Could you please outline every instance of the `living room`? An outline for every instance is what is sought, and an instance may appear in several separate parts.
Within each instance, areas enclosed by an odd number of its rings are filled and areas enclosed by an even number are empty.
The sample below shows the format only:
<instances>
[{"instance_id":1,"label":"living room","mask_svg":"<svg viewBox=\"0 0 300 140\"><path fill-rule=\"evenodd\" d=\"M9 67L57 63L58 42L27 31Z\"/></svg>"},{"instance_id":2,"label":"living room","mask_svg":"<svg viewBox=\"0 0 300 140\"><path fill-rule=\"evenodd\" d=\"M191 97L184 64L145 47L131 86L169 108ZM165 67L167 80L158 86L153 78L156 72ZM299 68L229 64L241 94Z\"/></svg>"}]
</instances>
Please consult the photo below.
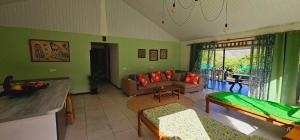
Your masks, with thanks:
<instances>
[{"instance_id":1,"label":"living room","mask_svg":"<svg viewBox=\"0 0 300 140\"><path fill-rule=\"evenodd\" d=\"M135 0L3 0L0 3L0 64L1 68L0 75L0 103L3 107L0 111L0 135L1 139L50 140L58 139L75 140L112 139L259 139L297 139L300 131L299 101L299 69L300 21L299 10L300 2L295 0L286 2L266 0L261 1L201 0L167 0L157 1ZM171 120L182 115L194 121ZM286 110L274 116L278 106ZM235 98L245 101L234 106ZM220 135L213 135L217 130L224 130ZM240 59L233 66L229 61ZM156 118L151 122L147 113ZM166 111L168 107L178 112ZM260 106L274 105L266 109ZM241 49L240 53L230 53ZM171 131L169 125L175 125ZM96 61L100 56L103 61ZM246 102L254 103L246 106ZM216 104L209 107L210 102ZM267 112L271 108L272 112Z\"/></svg>"}]
</instances>

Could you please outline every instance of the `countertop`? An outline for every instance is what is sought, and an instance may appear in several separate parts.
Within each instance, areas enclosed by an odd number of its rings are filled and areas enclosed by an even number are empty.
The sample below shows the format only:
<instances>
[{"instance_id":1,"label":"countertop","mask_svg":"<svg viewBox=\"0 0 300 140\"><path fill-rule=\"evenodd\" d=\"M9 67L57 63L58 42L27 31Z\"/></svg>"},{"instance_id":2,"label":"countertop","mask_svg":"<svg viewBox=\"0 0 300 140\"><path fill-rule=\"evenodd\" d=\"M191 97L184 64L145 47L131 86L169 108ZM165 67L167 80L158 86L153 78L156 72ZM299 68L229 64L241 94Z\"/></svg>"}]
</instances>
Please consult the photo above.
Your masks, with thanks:
<instances>
[{"instance_id":1,"label":"countertop","mask_svg":"<svg viewBox=\"0 0 300 140\"><path fill-rule=\"evenodd\" d=\"M63 108L66 97L67 96L70 89L71 83L69 79L65 79L61 80L54 80L44 81L49 83L49 86L43 89L41 89L30 95L26 96L16 97L12 97L6 96L0 97L0 123L21 119L38 116L44 115L57 112Z\"/></svg>"}]
</instances>

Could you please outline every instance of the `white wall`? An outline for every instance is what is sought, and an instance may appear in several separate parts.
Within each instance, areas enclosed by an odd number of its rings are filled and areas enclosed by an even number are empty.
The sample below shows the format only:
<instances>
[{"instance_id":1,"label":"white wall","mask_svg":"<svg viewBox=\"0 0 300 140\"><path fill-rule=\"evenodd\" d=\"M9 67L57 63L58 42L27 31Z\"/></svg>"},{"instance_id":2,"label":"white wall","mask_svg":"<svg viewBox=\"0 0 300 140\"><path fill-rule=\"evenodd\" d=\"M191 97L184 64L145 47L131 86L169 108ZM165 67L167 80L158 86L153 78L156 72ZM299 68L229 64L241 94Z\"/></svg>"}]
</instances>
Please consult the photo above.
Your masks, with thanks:
<instances>
[{"instance_id":1,"label":"white wall","mask_svg":"<svg viewBox=\"0 0 300 140\"><path fill-rule=\"evenodd\" d=\"M190 53L191 47L186 45L187 44L181 43L181 53L180 66L181 70L189 70L190 57Z\"/></svg>"},{"instance_id":2,"label":"white wall","mask_svg":"<svg viewBox=\"0 0 300 140\"><path fill-rule=\"evenodd\" d=\"M100 0L26 0L17 2L14 3L4 4L0 6L0 25L7 26L24 27L29 28L42 29L54 31L72 32L81 33L96 34L100 34Z\"/></svg>"},{"instance_id":3,"label":"white wall","mask_svg":"<svg viewBox=\"0 0 300 140\"><path fill-rule=\"evenodd\" d=\"M110 67L111 73L110 75L111 79L110 79L113 84L118 87L120 87L119 74L119 50L117 44L113 44L109 46L110 48Z\"/></svg>"},{"instance_id":4,"label":"white wall","mask_svg":"<svg viewBox=\"0 0 300 140\"><path fill-rule=\"evenodd\" d=\"M122 0L108 0L106 1L107 9L107 18L108 34L111 36L117 36L135 38L146 39L155 40L174 41L178 41L177 39L162 29L147 18L142 15L136 10L132 8L126 3Z\"/></svg>"},{"instance_id":5,"label":"white wall","mask_svg":"<svg viewBox=\"0 0 300 140\"><path fill-rule=\"evenodd\" d=\"M113 36L135 38L154 40L173 41L177 41L177 39L172 36L143 16L135 10L127 5L123 0L99 0L22 0L14 2L6 3L0 5L0 25L5 26L22 27L55 31L71 32L80 33L95 34L99 35L105 33L107 32L100 29L108 31L107 35ZM105 15L101 16L101 4L106 4L106 21L107 27L102 25L106 22L100 19Z\"/></svg>"}]
</instances>

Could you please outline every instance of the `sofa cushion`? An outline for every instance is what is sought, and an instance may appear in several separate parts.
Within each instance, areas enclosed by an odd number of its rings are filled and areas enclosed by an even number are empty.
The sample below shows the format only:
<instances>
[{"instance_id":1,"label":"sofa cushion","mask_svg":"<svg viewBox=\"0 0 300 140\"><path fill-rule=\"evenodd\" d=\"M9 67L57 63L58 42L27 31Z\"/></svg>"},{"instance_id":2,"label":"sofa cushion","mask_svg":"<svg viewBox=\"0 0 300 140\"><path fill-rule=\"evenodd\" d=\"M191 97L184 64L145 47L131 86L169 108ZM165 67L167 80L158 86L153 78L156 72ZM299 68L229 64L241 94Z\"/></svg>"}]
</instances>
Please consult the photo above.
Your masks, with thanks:
<instances>
[{"instance_id":1,"label":"sofa cushion","mask_svg":"<svg viewBox=\"0 0 300 140\"><path fill-rule=\"evenodd\" d=\"M195 88L200 86L200 84L194 84L188 83L177 81L173 81L173 84L179 86L181 88L186 88L184 89L191 88Z\"/></svg>"},{"instance_id":2,"label":"sofa cushion","mask_svg":"<svg viewBox=\"0 0 300 140\"><path fill-rule=\"evenodd\" d=\"M151 78L151 83L155 83L163 81L162 80L160 71L156 71L158 72L152 72L150 76Z\"/></svg>"},{"instance_id":3,"label":"sofa cushion","mask_svg":"<svg viewBox=\"0 0 300 140\"><path fill-rule=\"evenodd\" d=\"M194 73L188 72L185 79L185 82L188 83L194 84L198 84L200 75L198 73Z\"/></svg>"},{"instance_id":4,"label":"sofa cushion","mask_svg":"<svg viewBox=\"0 0 300 140\"><path fill-rule=\"evenodd\" d=\"M175 70L168 70L164 72L166 73L165 74L168 80L171 80L173 76L173 75L175 72Z\"/></svg>"},{"instance_id":5,"label":"sofa cushion","mask_svg":"<svg viewBox=\"0 0 300 140\"><path fill-rule=\"evenodd\" d=\"M144 87L146 87L149 83L146 78L145 75L141 74L137 74L137 77L140 82L140 84Z\"/></svg>"}]
</instances>

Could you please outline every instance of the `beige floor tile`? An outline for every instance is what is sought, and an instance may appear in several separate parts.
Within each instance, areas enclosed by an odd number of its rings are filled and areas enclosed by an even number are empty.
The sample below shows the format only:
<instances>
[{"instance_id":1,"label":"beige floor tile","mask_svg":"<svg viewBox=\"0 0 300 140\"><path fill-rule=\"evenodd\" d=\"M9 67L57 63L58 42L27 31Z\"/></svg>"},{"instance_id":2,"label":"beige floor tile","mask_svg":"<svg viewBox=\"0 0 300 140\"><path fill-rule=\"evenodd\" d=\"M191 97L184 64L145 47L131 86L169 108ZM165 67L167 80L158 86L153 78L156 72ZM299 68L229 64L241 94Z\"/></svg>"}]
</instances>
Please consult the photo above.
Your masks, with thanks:
<instances>
[{"instance_id":1,"label":"beige floor tile","mask_svg":"<svg viewBox=\"0 0 300 140\"><path fill-rule=\"evenodd\" d=\"M135 129L132 129L128 130L115 133L115 136L117 140L142 140L142 138L138 137L137 132Z\"/></svg>"},{"instance_id":2,"label":"beige floor tile","mask_svg":"<svg viewBox=\"0 0 300 140\"><path fill-rule=\"evenodd\" d=\"M137 113L127 108L125 109L121 109L121 111L125 116L130 118L133 117L137 117Z\"/></svg>"},{"instance_id":3,"label":"beige floor tile","mask_svg":"<svg viewBox=\"0 0 300 140\"><path fill-rule=\"evenodd\" d=\"M113 134L109 135L103 136L103 140L115 140L115 138Z\"/></svg>"},{"instance_id":4,"label":"beige floor tile","mask_svg":"<svg viewBox=\"0 0 300 140\"><path fill-rule=\"evenodd\" d=\"M86 122L87 125L95 125L96 124L109 125L109 121L105 115L104 117L102 117L91 119L87 119Z\"/></svg>"},{"instance_id":5,"label":"beige floor tile","mask_svg":"<svg viewBox=\"0 0 300 140\"><path fill-rule=\"evenodd\" d=\"M107 135L112 134L112 130L109 124L104 124L96 123L92 123L94 124L87 125L87 135L90 136L90 135L92 136L94 135L103 136Z\"/></svg>"},{"instance_id":6,"label":"beige floor tile","mask_svg":"<svg viewBox=\"0 0 300 140\"><path fill-rule=\"evenodd\" d=\"M86 129L80 128L74 128L76 129L72 128L68 128L66 133L65 140L87 140Z\"/></svg>"},{"instance_id":7,"label":"beige floor tile","mask_svg":"<svg viewBox=\"0 0 300 140\"><path fill-rule=\"evenodd\" d=\"M84 121L80 121L76 120L78 121L75 120L74 124L71 125L70 122L67 127L69 129L80 129L78 130L83 129L85 130L86 128L86 122Z\"/></svg>"},{"instance_id":8,"label":"beige floor tile","mask_svg":"<svg viewBox=\"0 0 300 140\"><path fill-rule=\"evenodd\" d=\"M138 125L138 121L137 117L132 117L128 118L129 121L132 126L136 129Z\"/></svg>"},{"instance_id":9,"label":"beige floor tile","mask_svg":"<svg viewBox=\"0 0 300 140\"><path fill-rule=\"evenodd\" d=\"M93 134L88 134L88 140L115 140L113 133L110 133L106 135L102 135L101 133L91 133Z\"/></svg>"},{"instance_id":10,"label":"beige floor tile","mask_svg":"<svg viewBox=\"0 0 300 140\"><path fill-rule=\"evenodd\" d=\"M106 116L106 113L105 115L104 111L97 110L91 111L92 110L87 110L86 113L86 119L88 120L89 119L93 119L102 118Z\"/></svg>"},{"instance_id":11,"label":"beige floor tile","mask_svg":"<svg viewBox=\"0 0 300 140\"><path fill-rule=\"evenodd\" d=\"M102 107L100 103L98 104L90 104L85 106L85 110L88 111L98 111L96 110L102 111Z\"/></svg>"},{"instance_id":12,"label":"beige floor tile","mask_svg":"<svg viewBox=\"0 0 300 140\"><path fill-rule=\"evenodd\" d=\"M110 122L119 121L117 120L122 120L126 119L126 116L120 111L109 111L104 113L106 114L108 119L109 119Z\"/></svg>"},{"instance_id":13,"label":"beige floor tile","mask_svg":"<svg viewBox=\"0 0 300 140\"><path fill-rule=\"evenodd\" d=\"M112 128L113 132L118 132L127 130L132 129L133 129L133 128L128 119L123 119L125 120L120 120L112 122L110 124Z\"/></svg>"},{"instance_id":14,"label":"beige floor tile","mask_svg":"<svg viewBox=\"0 0 300 140\"><path fill-rule=\"evenodd\" d=\"M143 130L142 134L143 132L142 136L143 140L157 140L157 139L154 135L147 127L143 127L143 128L142 132Z\"/></svg>"},{"instance_id":15,"label":"beige floor tile","mask_svg":"<svg viewBox=\"0 0 300 140\"><path fill-rule=\"evenodd\" d=\"M284 136L287 132L287 130L283 127L275 126L271 124L265 124L265 126L260 128L260 129L257 130L253 133L250 135L257 135L262 136L268 139L273 140L280 140L282 136Z\"/></svg>"}]
</instances>

